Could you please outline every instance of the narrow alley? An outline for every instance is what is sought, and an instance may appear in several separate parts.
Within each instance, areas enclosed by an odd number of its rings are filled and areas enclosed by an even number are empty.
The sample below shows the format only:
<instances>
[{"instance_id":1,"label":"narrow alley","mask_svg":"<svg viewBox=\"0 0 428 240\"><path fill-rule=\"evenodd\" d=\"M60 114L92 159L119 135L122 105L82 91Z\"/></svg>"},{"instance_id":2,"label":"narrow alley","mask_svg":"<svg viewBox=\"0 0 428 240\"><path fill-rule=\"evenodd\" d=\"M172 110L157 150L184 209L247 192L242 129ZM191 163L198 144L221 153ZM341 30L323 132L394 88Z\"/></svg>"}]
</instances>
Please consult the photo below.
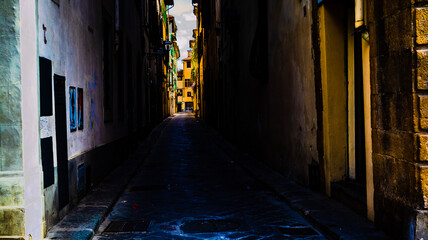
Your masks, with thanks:
<instances>
[{"instance_id":1,"label":"narrow alley","mask_svg":"<svg viewBox=\"0 0 428 240\"><path fill-rule=\"evenodd\" d=\"M173 239L270 239L419 240L428 239L428 0L72 0L2 0L0 9L0 240Z\"/></svg>"}]
</instances>

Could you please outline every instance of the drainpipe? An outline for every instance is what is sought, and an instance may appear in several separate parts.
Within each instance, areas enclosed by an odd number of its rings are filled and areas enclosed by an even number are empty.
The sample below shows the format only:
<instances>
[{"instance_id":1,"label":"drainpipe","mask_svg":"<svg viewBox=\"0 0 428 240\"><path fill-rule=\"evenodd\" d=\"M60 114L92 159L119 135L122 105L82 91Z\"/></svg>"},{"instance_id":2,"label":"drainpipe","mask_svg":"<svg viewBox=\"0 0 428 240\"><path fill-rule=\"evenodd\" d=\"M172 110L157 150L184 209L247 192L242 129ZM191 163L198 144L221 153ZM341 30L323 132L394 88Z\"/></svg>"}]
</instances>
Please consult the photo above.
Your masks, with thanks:
<instances>
[{"instance_id":1,"label":"drainpipe","mask_svg":"<svg viewBox=\"0 0 428 240\"><path fill-rule=\"evenodd\" d=\"M355 0L355 29L357 29L362 26L364 25L364 8L363 1L365 0Z\"/></svg>"}]
</instances>

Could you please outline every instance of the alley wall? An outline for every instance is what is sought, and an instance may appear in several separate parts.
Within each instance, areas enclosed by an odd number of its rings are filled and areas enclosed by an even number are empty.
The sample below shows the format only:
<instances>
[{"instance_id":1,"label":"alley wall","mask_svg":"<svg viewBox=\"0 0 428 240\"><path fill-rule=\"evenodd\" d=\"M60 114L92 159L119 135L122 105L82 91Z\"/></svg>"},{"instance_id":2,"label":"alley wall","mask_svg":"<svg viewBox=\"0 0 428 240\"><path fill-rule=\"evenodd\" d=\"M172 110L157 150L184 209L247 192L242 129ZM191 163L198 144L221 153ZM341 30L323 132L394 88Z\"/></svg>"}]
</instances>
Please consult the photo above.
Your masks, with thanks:
<instances>
[{"instance_id":1,"label":"alley wall","mask_svg":"<svg viewBox=\"0 0 428 240\"><path fill-rule=\"evenodd\" d=\"M375 221L381 227L396 236L401 236L401 239L419 239L424 238L428 235L427 172L427 127L425 119L427 108L426 99L427 89L427 34L428 4L424 1L407 0L408 1L374 1L369 4L370 38L371 49L370 58L372 71L371 80L372 85L373 133L373 160L375 212Z\"/></svg>"},{"instance_id":2,"label":"alley wall","mask_svg":"<svg viewBox=\"0 0 428 240\"><path fill-rule=\"evenodd\" d=\"M317 111L316 106L314 60L312 45L312 3L308 0L303 1L269 2L267 14L268 18L268 52L267 56L268 62L268 79L267 88L264 94L268 111L264 110L259 121L267 134L263 139L270 139L266 142L262 140L263 153L275 167L279 167L283 173L304 184L309 186L309 179L317 176L309 176L309 164L318 165L317 138Z\"/></svg>"},{"instance_id":3,"label":"alley wall","mask_svg":"<svg viewBox=\"0 0 428 240\"><path fill-rule=\"evenodd\" d=\"M309 176L308 165L313 164L318 168L317 135L317 116L314 74L314 62L312 48L312 25L311 2L307 0L301 1L254 1L250 2L236 0L234 1L221 1L222 11L220 15L223 22L222 37L215 36L215 31L205 31L208 47L204 52L205 71L204 76L204 89L206 109L205 117L239 145L285 175L305 185L309 185ZM221 52L219 69L214 63L218 60L215 56L216 44ZM220 69L221 75L215 76ZM217 16L213 13L212 20Z\"/></svg>"},{"instance_id":4,"label":"alley wall","mask_svg":"<svg viewBox=\"0 0 428 240\"><path fill-rule=\"evenodd\" d=\"M22 221L25 217L25 203L24 194L25 182L23 158L23 144L22 140L23 132L23 118L21 109L23 79L21 77L21 52L20 54L21 43L20 39L21 35L20 16L22 12L20 8L19 1L4 1L0 6L0 13L3 17L0 21L0 50L2 58L0 61L0 197L0 236L21 236L25 234L24 222Z\"/></svg>"},{"instance_id":5,"label":"alley wall","mask_svg":"<svg viewBox=\"0 0 428 240\"><path fill-rule=\"evenodd\" d=\"M97 0L93 1L38 1L38 42L40 61L51 62L53 85L53 113L49 116L40 116L40 127L41 139L52 138L53 164L54 180L53 184L44 186L46 230L48 229L67 213L69 209L81 199L85 192L95 185L114 167L126 160L128 152L135 144L160 118L156 115L157 107L161 106L160 99L156 99L156 75L148 72L151 63L156 69L156 64L150 62L146 54L149 50L148 35L142 32L143 17L146 22L148 5L143 1L139 4L132 2L106 1ZM65 78L66 140L61 142L58 138L58 115L56 108L55 82L58 77ZM66 145L66 165L61 168L58 149L59 144ZM78 96L83 93L82 98Z\"/></svg>"},{"instance_id":6,"label":"alley wall","mask_svg":"<svg viewBox=\"0 0 428 240\"><path fill-rule=\"evenodd\" d=\"M99 170L111 167L113 162L105 158L101 161L105 163L100 165L91 162L97 161L87 154L82 155L82 153L89 153L96 148L125 136L125 125L114 126L112 121L105 118L104 105L104 94L103 47L103 17L107 12L110 16L114 16L114 1L109 1L104 4L100 1L59 1L57 5L54 1L38 1L39 56L51 62L53 79L55 75L65 78L65 88L56 91L65 91L65 97L66 119L58 119L59 114L58 109L52 106L55 110L51 116L41 116L40 121L41 139L52 138L53 162L55 181L52 185L44 184L45 208L45 214L46 228L48 229L59 220L78 199L79 193L83 191L82 187L86 187L83 179L90 174L89 165ZM79 128L76 121L70 121L76 117L76 100L79 87L83 90L83 126ZM58 163L63 160L57 158L58 154L58 145L66 144L68 171L61 171L58 167ZM57 122L66 120L66 142L60 142L58 133L65 129L57 129ZM59 100L54 97L53 104L57 104ZM44 168L44 175L48 174L48 169ZM89 187L93 179L87 179ZM80 177L78 171L79 166L81 172Z\"/></svg>"},{"instance_id":7,"label":"alley wall","mask_svg":"<svg viewBox=\"0 0 428 240\"><path fill-rule=\"evenodd\" d=\"M128 156L159 122L170 114L169 109L167 82L165 73L167 36L161 33L168 32L165 18L167 6L163 0L153 1L146 0L132 1L107 0L77 1L50 0L42 1L18 0L5 0L0 5L0 51L3 57L0 61L0 239L43 239L47 231L65 216L92 189L113 169L128 159Z\"/></svg>"},{"instance_id":8,"label":"alley wall","mask_svg":"<svg viewBox=\"0 0 428 240\"><path fill-rule=\"evenodd\" d=\"M201 117L214 126L239 147L292 180L333 197L368 219L397 239L421 239L428 235L427 188L427 96L427 2L412 0L401 1L305 0L273 1L232 1L212 0L199 2L195 10L198 20L198 39L200 71L199 81L203 90L201 101Z\"/></svg>"},{"instance_id":9,"label":"alley wall","mask_svg":"<svg viewBox=\"0 0 428 240\"><path fill-rule=\"evenodd\" d=\"M66 77L67 107L70 103L69 92L69 87L83 88L83 108L87 114L83 129L70 131L70 121L67 121L67 137L69 141L68 152L70 158L93 148L124 136L125 126L119 124L115 127L104 119L103 78L103 8L98 6L103 5L101 1L75 1L71 2L61 1L59 5L52 1L39 1L38 11L39 21L39 55L52 61L52 73ZM42 137L54 135L55 127L51 125L54 121L53 117L42 117L41 122ZM114 17L114 1L106 1L105 8L109 15ZM67 119L70 119L70 108L67 108Z\"/></svg>"}]
</instances>

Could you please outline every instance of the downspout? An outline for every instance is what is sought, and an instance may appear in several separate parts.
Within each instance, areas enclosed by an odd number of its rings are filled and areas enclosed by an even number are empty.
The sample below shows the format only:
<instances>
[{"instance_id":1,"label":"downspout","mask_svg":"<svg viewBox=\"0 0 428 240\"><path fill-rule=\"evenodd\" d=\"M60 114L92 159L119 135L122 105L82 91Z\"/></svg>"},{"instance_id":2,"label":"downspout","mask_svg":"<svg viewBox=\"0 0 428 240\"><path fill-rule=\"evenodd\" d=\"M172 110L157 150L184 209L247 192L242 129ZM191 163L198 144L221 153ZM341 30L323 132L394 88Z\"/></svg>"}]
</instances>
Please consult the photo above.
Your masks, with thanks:
<instances>
[{"instance_id":1,"label":"downspout","mask_svg":"<svg viewBox=\"0 0 428 240\"><path fill-rule=\"evenodd\" d=\"M364 8L363 1L365 0L355 0L355 29L357 29L362 26L364 25Z\"/></svg>"},{"instance_id":2,"label":"downspout","mask_svg":"<svg viewBox=\"0 0 428 240\"><path fill-rule=\"evenodd\" d=\"M370 83L370 53L369 36L368 31L365 25L364 17L364 0L355 0L355 29L361 32L361 37L366 41L362 41L363 76L364 100L364 119L365 125L364 129L365 133L366 177L366 190L367 212L367 218L373 222L375 218L374 205L374 194L373 171L372 146L371 123L371 109L370 98L371 94Z\"/></svg>"}]
</instances>

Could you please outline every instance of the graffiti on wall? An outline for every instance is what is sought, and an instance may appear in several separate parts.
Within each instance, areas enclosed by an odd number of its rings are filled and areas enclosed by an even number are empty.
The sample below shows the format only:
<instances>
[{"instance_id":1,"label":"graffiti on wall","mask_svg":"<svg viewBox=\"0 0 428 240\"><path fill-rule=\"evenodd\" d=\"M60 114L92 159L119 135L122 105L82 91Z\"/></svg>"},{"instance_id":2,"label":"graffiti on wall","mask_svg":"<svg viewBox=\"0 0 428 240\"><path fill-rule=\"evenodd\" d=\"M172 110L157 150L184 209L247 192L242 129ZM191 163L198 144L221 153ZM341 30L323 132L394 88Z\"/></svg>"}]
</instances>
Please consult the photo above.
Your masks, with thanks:
<instances>
[{"instance_id":1,"label":"graffiti on wall","mask_svg":"<svg viewBox=\"0 0 428 240\"><path fill-rule=\"evenodd\" d=\"M78 121L77 122L79 131L84 129L84 120L83 103L83 88L78 88L77 91L77 97L77 117Z\"/></svg>"},{"instance_id":2,"label":"graffiti on wall","mask_svg":"<svg viewBox=\"0 0 428 240\"><path fill-rule=\"evenodd\" d=\"M70 87L69 90L69 94L70 112L70 130L71 132L76 131L76 88L74 87Z\"/></svg>"}]
</instances>

